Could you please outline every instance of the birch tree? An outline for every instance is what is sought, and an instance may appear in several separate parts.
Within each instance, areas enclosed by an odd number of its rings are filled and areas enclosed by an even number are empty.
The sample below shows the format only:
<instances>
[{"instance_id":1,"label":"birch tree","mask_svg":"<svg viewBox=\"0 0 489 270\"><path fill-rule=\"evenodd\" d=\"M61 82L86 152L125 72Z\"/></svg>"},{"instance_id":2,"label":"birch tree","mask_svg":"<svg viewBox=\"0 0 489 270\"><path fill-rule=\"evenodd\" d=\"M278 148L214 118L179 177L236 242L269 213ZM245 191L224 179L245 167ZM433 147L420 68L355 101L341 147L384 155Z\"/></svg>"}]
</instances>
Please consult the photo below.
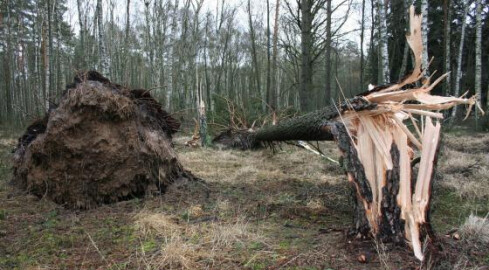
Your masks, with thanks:
<instances>
[{"instance_id":1,"label":"birch tree","mask_svg":"<svg viewBox=\"0 0 489 270\"><path fill-rule=\"evenodd\" d=\"M168 52L171 64L171 70L168 74L166 90L166 106L165 106L167 110L171 111L173 104L172 103L173 94L177 81L177 70L176 55L175 50L177 26L178 14L178 0L175 0L172 6L172 14L170 35L169 40L170 44Z\"/></svg>"},{"instance_id":2,"label":"birch tree","mask_svg":"<svg viewBox=\"0 0 489 270\"><path fill-rule=\"evenodd\" d=\"M380 56L381 83L389 83L390 81L389 56L388 51L387 23L386 25L386 6L384 0L379 0L377 6L379 37Z\"/></svg>"},{"instance_id":3,"label":"birch tree","mask_svg":"<svg viewBox=\"0 0 489 270\"><path fill-rule=\"evenodd\" d=\"M464 11L462 19L461 34L459 46L458 50L457 63L457 71L456 75L454 91L453 95L457 97L460 95L460 83L462 76L462 58L464 45L465 33L466 24L467 20L466 18L470 8L470 3L462 3ZM451 122L453 123L457 115L457 107L454 107L452 111L452 117Z\"/></svg>"},{"instance_id":4,"label":"birch tree","mask_svg":"<svg viewBox=\"0 0 489 270\"><path fill-rule=\"evenodd\" d=\"M429 66L428 51L428 0L423 0L421 1L422 23L422 40L424 51L423 49L422 62L423 74L427 79L429 76L429 69L428 64Z\"/></svg>"}]
</instances>

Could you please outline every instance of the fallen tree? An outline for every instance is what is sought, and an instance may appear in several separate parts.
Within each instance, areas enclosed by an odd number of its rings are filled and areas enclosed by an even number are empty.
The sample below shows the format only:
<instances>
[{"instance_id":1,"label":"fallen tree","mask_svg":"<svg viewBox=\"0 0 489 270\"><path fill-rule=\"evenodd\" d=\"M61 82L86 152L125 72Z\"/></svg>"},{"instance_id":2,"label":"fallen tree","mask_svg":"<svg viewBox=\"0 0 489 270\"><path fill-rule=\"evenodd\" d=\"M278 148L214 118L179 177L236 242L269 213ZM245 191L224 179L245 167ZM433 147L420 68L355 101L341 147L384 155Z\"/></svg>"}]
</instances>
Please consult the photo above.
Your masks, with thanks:
<instances>
[{"instance_id":1,"label":"fallen tree","mask_svg":"<svg viewBox=\"0 0 489 270\"><path fill-rule=\"evenodd\" d=\"M343 156L343 164L349 181L353 186L356 204L353 232L359 237L374 237L383 241L409 244L420 261L424 259L422 244L426 237L433 239L434 236L429 219L432 181L440 139L441 126L439 120L444 117L439 111L461 104L469 105L469 111L476 102L475 97L468 98L434 96L429 93L447 74L440 77L432 83L422 75L421 59L423 50L421 35L421 15L414 15L414 7L410 8L410 33L406 37L415 58L415 66L413 72L396 83L377 87L344 102L318 111L284 121L275 125L255 130L228 130L215 138L214 142L244 149L254 148L262 143L291 140L335 140ZM420 161L416 169L413 165L417 155ZM408 120L412 125L412 131L405 125ZM423 81L419 87L413 87L414 83L419 83Z\"/></svg>"},{"instance_id":2,"label":"fallen tree","mask_svg":"<svg viewBox=\"0 0 489 270\"><path fill-rule=\"evenodd\" d=\"M161 193L173 182L184 178L193 179L192 175L182 168L172 147L171 138L181 125L161 108L160 104L152 98L148 91L139 89L133 90L113 83L96 72L91 71L76 75L74 84L70 85L64 93L58 106L51 108L44 118L33 123L19 140L14 155L14 172L12 181L14 185L39 197L44 197L70 208L91 208L104 203L110 203L142 196L152 192Z\"/></svg>"}]
</instances>

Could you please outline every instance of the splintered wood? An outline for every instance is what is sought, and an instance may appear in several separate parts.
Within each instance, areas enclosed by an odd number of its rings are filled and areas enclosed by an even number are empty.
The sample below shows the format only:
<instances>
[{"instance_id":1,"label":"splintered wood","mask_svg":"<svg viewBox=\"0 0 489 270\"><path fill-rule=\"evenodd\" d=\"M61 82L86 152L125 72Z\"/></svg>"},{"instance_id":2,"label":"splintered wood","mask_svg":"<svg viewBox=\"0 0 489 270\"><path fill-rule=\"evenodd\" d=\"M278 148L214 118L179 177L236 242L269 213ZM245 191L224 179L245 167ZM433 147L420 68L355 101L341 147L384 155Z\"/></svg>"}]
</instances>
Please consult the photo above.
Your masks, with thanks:
<instances>
[{"instance_id":1,"label":"splintered wood","mask_svg":"<svg viewBox=\"0 0 489 270\"><path fill-rule=\"evenodd\" d=\"M440 136L441 125L438 119L444 119L440 111L461 104L467 104L471 108L476 102L475 98L433 96L429 92L448 75L443 75L431 84L429 78L423 78L421 59L423 51L421 33L421 15L415 15L413 5L410 10L410 34L406 35L415 59L415 67L412 73L396 84L385 87L378 87L362 96L367 102L377 104L376 109L357 111L351 109L341 115L341 121L346 127L352 150L350 153L356 153L358 159L363 167L361 175L357 171L347 170L349 180L354 183L357 190L357 198L364 207L366 219L373 235L382 238L384 234L395 234L395 226L399 226L401 233L411 246L418 260L424 260L422 245L424 235L421 233L423 226L430 226L428 216L431 193L431 184ZM412 179L414 174L411 162L416 155L420 155L421 159L418 167L416 179ZM420 87L404 89L405 87L422 80ZM368 183L360 183L364 175ZM412 125L411 129L406 126L405 121ZM414 187L411 183L415 180Z\"/></svg>"}]
</instances>

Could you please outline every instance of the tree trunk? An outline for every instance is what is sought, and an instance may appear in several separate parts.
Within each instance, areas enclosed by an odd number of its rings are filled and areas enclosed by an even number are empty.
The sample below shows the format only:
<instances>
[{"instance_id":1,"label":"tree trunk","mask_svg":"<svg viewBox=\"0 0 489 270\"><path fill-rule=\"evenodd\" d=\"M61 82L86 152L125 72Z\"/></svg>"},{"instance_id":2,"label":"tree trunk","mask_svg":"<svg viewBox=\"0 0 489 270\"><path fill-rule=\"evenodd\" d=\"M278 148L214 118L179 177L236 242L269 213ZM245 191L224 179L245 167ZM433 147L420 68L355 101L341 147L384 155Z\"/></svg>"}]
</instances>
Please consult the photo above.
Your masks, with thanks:
<instances>
[{"instance_id":1,"label":"tree trunk","mask_svg":"<svg viewBox=\"0 0 489 270\"><path fill-rule=\"evenodd\" d=\"M267 13L266 17L267 19L266 36L267 34L266 40L267 44L266 48L267 54L267 73L266 90L267 102L269 106L269 110L273 111L276 109L272 106L271 105L272 101L271 84L271 55L270 48L271 50L270 31L270 0L266 0Z\"/></svg>"},{"instance_id":2,"label":"tree trunk","mask_svg":"<svg viewBox=\"0 0 489 270\"><path fill-rule=\"evenodd\" d=\"M400 80L405 76L407 67L407 63L409 54L409 45L406 41L404 45L404 46L402 62L401 65L398 78ZM406 2L406 0L402 0L402 2L404 10L408 10L408 5ZM409 16L405 16L407 23L407 27L409 27Z\"/></svg>"},{"instance_id":3,"label":"tree trunk","mask_svg":"<svg viewBox=\"0 0 489 270\"><path fill-rule=\"evenodd\" d=\"M124 78L123 78L125 85L128 85L130 81L129 80L129 70L128 65L130 56L129 51L129 46L130 26L130 0L127 0L126 5L126 23L125 30L124 51L124 59L122 59L122 74L124 74Z\"/></svg>"},{"instance_id":4,"label":"tree trunk","mask_svg":"<svg viewBox=\"0 0 489 270\"><path fill-rule=\"evenodd\" d=\"M107 77L108 75L108 60L106 52L104 32L103 25L103 19L102 0L97 0L96 13L98 30L98 34L99 56L99 68L102 75Z\"/></svg>"},{"instance_id":5,"label":"tree trunk","mask_svg":"<svg viewBox=\"0 0 489 270\"><path fill-rule=\"evenodd\" d=\"M475 53L475 92L477 99L477 103L481 104L482 91L481 90L481 77L482 73L481 52L481 43L482 21L482 0L477 0L476 17L476 30ZM477 109L475 113L476 121L476 131L478 128L478 124L479 117Z\"/></svg>"},{"instance_id":6,"label":"tree trunk","mask_svg":"<svg viewBox=\"0 0 489 270\"><path fill-rule=\"evenodd\" d=\"M458 50L457 63L457 71L456 75L454 91L453 96L457 96L456 97L460 95L460 82L462 75L462 69L461 71L462 63L462 58L464 43L465 34L466 22L467 20L465 19L468 13L470 6L468 3L464 4L464 14L462 22L461 33L460 41ZM453 124L454 121L457 115L457 107L454 107L452 111L451 120L449 121Z\"/></svg>"},{"instance_id":7,"label":"tree trunk","mask_svg":"<svg viewBox=\"0 0 489 270\"><path fill-rule=\"evenodd\" d=\"M331 60L332 41L331 24L331 18L332 14L331 5L332 0L327 0L326 13L327 18L326 27L326 37L325 52L326 54L325 59L326 63L325 70L326 79L325 90L325 104L330 104L331 100L331 65L332 67ZM362 15L362 43L361 45L363 49L363 12ZM360 60L363 61L363 58Z\"/></svg>"},{"instance_id":8,"label":"tree trunk","mask_svg":"<svg viewBox=\"0 0 489 270\"><path fill-rule=\"evenodd\" d=\"M7 10L7 30L6 51L4 54L4 59L3 63L4 67L4 75L5 91L4 95L5 101L5 118L8 122L12 115L11 86L11 79L10 79L12 71L11 69L12 65L11 61L12 41L12 37L11 33L12 27L12 20L11 16L10 5L7 4L6 8Z\"/></svg>"},{"instance_id":9,"label":"tree trunk","mask_svg":"<svg viewBox=\"0 0 489 270\"><path fill-rule=\"evenodd\" d=\"M378 11L379 44L380 48L380 55L379 55L381 62L381 80L380 84L385 84L390 82L389 58L388 49L388 43L386 17L386 8L384 0L380 0L377 5Z\"/></svg>"},{"instance_id":10,"label":"tree trunk","mask_svg":"<svg viewBox=\"0 0 489 270\"><path fill-rule=\"evenodd\" d=\"M444 73L449 73L445 81L444 82L444 95L448 95L451 94L451 75L449 72L451 71L451 40L451 19L450 0L444 0L443 8L444 12L444 69Z\"/></svg>"},{"instance_id":11,"label":"tree trunk","mask_svg":"<svg viewBox=\"0 0 489 270\"><path fill-rule=\"evenodd\" d=\"M362 8L361 23L361 27L360 46L360 88L363 89L364 87L364 41L365 21L365 0L362 0Z\"/></svg>"},{"instance_id":12,"label":"tree trunk","mask_svg":"<svg viewBox=\"0 0 489 270\"><path fill-rule=\"evenodd\" d=\"M257 51L256 44L255 30L254 29L252 15L251 5L251 1L249 0L248 1L248 6L247 4L248 14L248 19L249 27L251 42L251 49L252 49L251 53L253 64L253 70L255 71L254 75L254 79L256 84L256 89L257 93L261 93L262 92L261 88L260 71L259 67Z\"/></svg>"},{"instance_id":13,"label":"tree trunk","mask_svg":"<svg viewBox=\"0 0 489 270\"><path fill-rule=\"evenodd\" d=\"M49 82L49 86L47 90L46 111L49 110L50 104L54 101L50 100L54 97L54 91L56 87L53 81L53 69L54 65L53 60L54 56L53 45L53 35L52 31L53 25L52 27L53 21L53 11L56 10L55 8L57 0L54 0L54 3L49 0L47 1L48 13L48 51L47 55L48 69L48 73L47 78Z\"/></svg>"},{"instance_id":14,"label":"tree trunk","mask_svg":"<svg viewBox=\"0 0 489 270\"><path fill-rule=\"evenodd\" d=\"M274 110L278 107L277 95L279 87L277 78L278 75L277 70L278 45L278 35L279 23L279 19L280 13L279 15L280 5L280 0L276 1L275 11L273 39L272 62L271 88L271 96L270 105Z\"/></svg>"},{"instance_id":15,"label":"tree trunk","mask_svg":"<svg viewBox=\"0 0 489 270\"><path fill-rule=\"evenodd\" d=\"M313 93L312 88L312 57L311 53L312 45L312 34L311 30L312 26L311 0L302 0L300 5L301 13L301 57L300 90L299 94L300 98L300 109L303 111L307 111L310 106L311 102L310 101L314 98L310 95Z\"/></svg>"},{"instance_id":16,"label":"tree trunk","mask_svg":"<svg viewBox=\"0 0 489 270\"><path fill-rule=\"evenodd\" d=\"M77 4L78 18L79 23L80 47L80 63L81 61L80 66L82 68L86 68L85 51L85 30L83 22L82 7L82 5L81 0L77 0Z\"/></svg>"},{"instance_id":17,"label":"tree trunk","mask_svg":"<svg viewBox=\"0 0 489 270\"><path fill-rule=\"evenodd\" d=\"M42 59L44 68L44 93L43 98L44 104L43 104L45 113L47 111L49 107L50 93L50 87L51 89L50 80L50 65L49 44L48 31L46 28L46 22L43 23L42 33L42 37L41 50L43 57Z\"/></svg>"},{"instance_id":18,"label":"tree trunk","mask_svg":"<svg viewBox=\"0 0 489 270\"><path fill-rule=\"evenodd\" d=\"M429 77L429 69L428 64L429 66L428 51L428 0L422 0L421 3L421 11L423 16L422 19L422 35L423 49L424 47L422 58L423 75L427 78Z\"/></svg>"},{"instance_id":19,"label":"tree trunk","mask_svg":"<svg viewBox=\"0 0 489 270\"><path fill-rule=\"evenodd\" d=\"M173 110L173 97L175 90L177 82L177 70L176 51L175 53L176 47L176 43L177 37L176 39L178 8L178 0L176 0L172 6L172 17L170 37L170 44L168 52L171 64L171 69L168 73L169 78L167 78L166 97L166 106L165 106L167 110Z\"/></svg>"}]
</instances>

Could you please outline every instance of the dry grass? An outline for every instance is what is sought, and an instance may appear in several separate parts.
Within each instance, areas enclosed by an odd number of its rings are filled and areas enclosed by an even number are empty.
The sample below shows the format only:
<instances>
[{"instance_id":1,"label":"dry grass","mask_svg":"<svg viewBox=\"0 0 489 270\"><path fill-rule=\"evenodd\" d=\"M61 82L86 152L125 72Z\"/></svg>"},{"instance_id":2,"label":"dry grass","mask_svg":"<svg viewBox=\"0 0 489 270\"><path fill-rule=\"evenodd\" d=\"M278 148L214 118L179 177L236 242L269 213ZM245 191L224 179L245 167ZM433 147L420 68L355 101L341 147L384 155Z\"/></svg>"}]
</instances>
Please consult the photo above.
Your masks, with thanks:
<instances>
[{"instance_id":1,"label":"dry grass","mask_svg":"<svg viewBox=\"0 0 489 270\"><path fill-rule=\"evenodd\" d=\"M325 245L313 244L324 237L334 242L341 241L341 234L318 236L317 230L334 223L343 218L337 215L333 217L323 215L336 205L325 203L325 199L348 195L348 186L340 169L327 163L311 153L285 145L276 149L275 155L271 150L255 151L219 151L214 149L184 148L180 145L188 138L175 138L176 146L180 161L197 176L206 180L205 187L197 183L171 186L164 197L147 200L145 208L135 215L135 227L143 248L149 240L155 242L157 247L155 252L145 252L142 261L148 269L169 269L173 268L186 269L262 269L266 266L281 265L286 264L285 268L306 263L314 265L323 264L330 265L331 255L316 256L322 252L317 249ZM339 154L334 143L323 143L322 148L327 154L337 158ZM324 188L330 185L342 187L339 193L337 187L330 190ZM340 226L349 222L349 218L335 225ZM348 209L346 203L338 209ZM205 194L205 190L211 190L211 194Z\"/></svg>"},{"instance_id":2,"label":"dry grass","mask_svg":"<svg viewBox=\"0 0 489 270\"><path fill-rule=\"evenodd\" d=\"M135 220L136 218L135 225L136 229L140 231L144 236L152 234L159 235L163 236L170 235L174 232L180 229L178 225L172 219L169 215L158 213L154 213L148 212L143 210L135 216Z\"/></svg>"},{"instance_id":3,"label":"dry grass","mask_svg":"<svg viewBox=\"0 0 489 270\"><path fill-rule=\"evenodd\" d=\"M236 248L249 246L255 243L265 243L266 239L257 228L253 228L243 217L237 217L234 221L220 222L212 222L204 224L198 223L191 223L177 224L182 221L170 215L152 213L144 210L136 215L135 220L136 232L139 234L141 259L140 262L147 269L195 269L212 268L213 265L219 264L228 259L226 257L228 253L232 253ZM195 210L198 207L190 207Z\"/></svg>"},{"instance_id":4,"label":"dry grass","mask_svg":"<svg viewBox=\"0 0 489 270\"><path fill-rule=\"evenodd\" d=\"M489 198L489 136L475 136L470 138L451 135L447 135L444 139L445 144L440 161L439 167L443 177L442 182L448 187L454 188L459 195L464 197L481 199L482 198Z\"/></svg>"},{"instance_id":5,"label":"dry grass","mask_svg":"<svg viewBox=\"0 0 489 270\"><path fill-rule=\"evenodd\" d=\"M459 231L463 240L471 243L483 245L481 246L486 247L489 245L489 222L488 218L489 214L488 213L485 217L481 217L471 214L466 220L464 224L460 227Z\"/></svg>"},{"instance_id":6,"label":"dry grass","mask_svg":"<svg viewBox=\"0 0 489 270\"><path fill-rule=\"evenodd\" d=\"M369 241L365 243L347 243L343 232L351 226L352 214L349 186L341 168L309 152L287 145L278 146L274 154L269 148L257 151L221 151L214 149L187 148L182 145L189 138L175 138L176 150L182 165L206 182L186 182L172 185L163 196L150 197L143 200L133 200L78 213L60 208L44 200L40 202L22 194L12 196L5 184L0 188L0 203L5 219L0 224L0 231L6 231L9 236L2 239L0 250L11 257L0 256L0 269L33 269L173 269L387 269L406 269L415 259L406 255L405 249L394 249L390 246L379 246L381 257L377 255L375 244ZM435 199L440 199L433 204L433 220L452 228L459 226L471 211L478 211L468 203L462 212L457 207L463 201L487 203L489 191L481 181L485 176L476 179L469 175L481 175L489 163L483 153L466 151L452 147L452 138L448 135L446 147L440 161L440 176L435 181ZM483 255L474 263L473 255L457 255L458 264L469 269L485 263ZM479 187L474 190L454 189L455 179L449 178L458 174ZM321 143L322 152L336 160L339 155L334 142ZM464 163L448 154L452 152L471 162L478 162L481 168L469 167L470 174L463 176ZM361 264L356 258L363 252L370 258L367 264ZM2 156L6 157L14 140L9 140L9 145L0 149ZM86 235L90 234L101 253L96 252ZM444 227L437 232L442 234L446 232ZM458 165L457 171L448 171ZM470 200L465 197L475 197L479 199Z\"/></svg>"}]
</instances>

